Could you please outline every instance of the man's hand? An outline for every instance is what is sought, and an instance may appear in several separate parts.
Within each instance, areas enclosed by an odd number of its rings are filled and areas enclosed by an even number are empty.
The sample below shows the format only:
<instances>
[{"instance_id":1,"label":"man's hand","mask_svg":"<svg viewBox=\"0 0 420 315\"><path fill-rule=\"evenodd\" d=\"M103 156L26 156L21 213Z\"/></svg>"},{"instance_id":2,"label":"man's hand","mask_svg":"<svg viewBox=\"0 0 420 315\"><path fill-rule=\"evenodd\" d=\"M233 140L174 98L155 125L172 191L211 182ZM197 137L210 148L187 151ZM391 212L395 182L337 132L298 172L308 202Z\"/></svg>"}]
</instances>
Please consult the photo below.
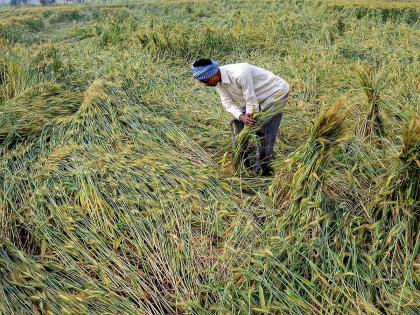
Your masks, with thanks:
<instances>
[{"instance_id":1,"label":"man's hand","mask_svg":"<svg viewBox=\"0 0 420 315\"><path fill-rule=\"evenodd\" d=\"M251 116L253 115L249 113L245 114L241 114L239 117L239 118L245 125L249 126L253 126L256 122Z\"/></svg>"}]
</instances>

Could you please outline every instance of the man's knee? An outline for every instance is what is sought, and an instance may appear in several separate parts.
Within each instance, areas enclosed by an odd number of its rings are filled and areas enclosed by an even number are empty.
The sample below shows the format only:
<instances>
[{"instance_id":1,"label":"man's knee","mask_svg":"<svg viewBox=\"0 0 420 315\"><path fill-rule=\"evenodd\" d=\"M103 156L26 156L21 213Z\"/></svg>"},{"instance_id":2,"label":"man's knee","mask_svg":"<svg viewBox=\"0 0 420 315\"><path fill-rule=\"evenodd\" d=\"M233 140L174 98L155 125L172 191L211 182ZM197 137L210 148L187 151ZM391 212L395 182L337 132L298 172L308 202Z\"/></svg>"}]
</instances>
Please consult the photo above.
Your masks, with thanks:
<instances>
[{"instance_id":1,"label":"man's knee","mask_svg":"<svg viewBox=\"0 0 420 315\"><path fill-rule=\"evenodd\" d=\"M271 133L272 132L277 133L278 130L282 119L282 113L278 113L270 119L266 126L267 133Z\"/></svg>"}]
</instances>

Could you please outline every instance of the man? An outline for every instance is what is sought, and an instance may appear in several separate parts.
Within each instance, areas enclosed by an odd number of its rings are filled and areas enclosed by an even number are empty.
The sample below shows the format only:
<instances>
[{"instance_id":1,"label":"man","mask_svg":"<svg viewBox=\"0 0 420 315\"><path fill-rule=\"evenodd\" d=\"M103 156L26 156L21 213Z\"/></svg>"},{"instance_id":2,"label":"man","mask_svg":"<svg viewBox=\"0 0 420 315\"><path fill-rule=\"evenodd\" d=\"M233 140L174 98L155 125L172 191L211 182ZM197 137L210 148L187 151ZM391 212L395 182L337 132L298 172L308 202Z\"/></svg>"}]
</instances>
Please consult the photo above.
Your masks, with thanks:
<instances>
[{"instance_id":1,"label":"man","mask_svg":"<svg viewBox=\"0 0 420 315\"><path fill-rule=\"evenodd\" d=\"M289 90L289 86L286 81L267 70L247 63L241 63L219 66L216 61L208 59L201 59L194 62L191 67L193 77L199 80L207 86L215 87L221 99L222 104L226 110L232 114L234 118L232 122L233 130L235 137L239 134L245 126L253 126L256 122L253 117L253 113L260 111L265 111L276 106L283 106L287 98ZM263 176L272 174L271 162L273 149L282 116L282 113L277 113L260 129L256 132L260 139L260 145L257 149L256 156L256 162L252 170L255 172L261 172ZM240 101L239 107L234 101ZM242 144L246 146L246 142Z\"/></svg>"}]
</instances>

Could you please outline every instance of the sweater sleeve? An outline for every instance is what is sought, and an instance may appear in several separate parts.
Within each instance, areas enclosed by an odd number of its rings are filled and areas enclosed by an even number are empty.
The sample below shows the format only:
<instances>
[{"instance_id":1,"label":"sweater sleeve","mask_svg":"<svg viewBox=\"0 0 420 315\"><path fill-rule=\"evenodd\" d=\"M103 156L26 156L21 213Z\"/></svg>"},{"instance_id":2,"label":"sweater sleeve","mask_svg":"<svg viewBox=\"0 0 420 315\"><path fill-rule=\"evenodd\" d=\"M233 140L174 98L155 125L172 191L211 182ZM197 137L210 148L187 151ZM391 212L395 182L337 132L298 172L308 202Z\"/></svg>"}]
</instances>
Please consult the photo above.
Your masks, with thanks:
<instances>
[{"instance_id":1,"label":"sweater sleeve","mask_svg":"<svg viewBox=\"0 0 420 315\"><path fill-rule=\"evenodd\" d=\"M236 105L228 91L222 88L218 87L217 90L219 94L222 104L226 111L230 112L233 116L235 119L239 120L239 115L243 114L240 108Z\"/></svg>"},{"instance_id":2,"label":"sweater sleeve","mask_svg":"<svg viewBox=\"0 0 420 315\"><path fill-rule=\"evenodd\" d=\"M257 112L258 110L258 100L255 93L254 88L253 82L252 69L248 67L244 69L244 70L241 74L238 80L239 85L242 87L243 96L245 100L246 108L246 113L250 113Z\"/></svg>"}]
</instances>

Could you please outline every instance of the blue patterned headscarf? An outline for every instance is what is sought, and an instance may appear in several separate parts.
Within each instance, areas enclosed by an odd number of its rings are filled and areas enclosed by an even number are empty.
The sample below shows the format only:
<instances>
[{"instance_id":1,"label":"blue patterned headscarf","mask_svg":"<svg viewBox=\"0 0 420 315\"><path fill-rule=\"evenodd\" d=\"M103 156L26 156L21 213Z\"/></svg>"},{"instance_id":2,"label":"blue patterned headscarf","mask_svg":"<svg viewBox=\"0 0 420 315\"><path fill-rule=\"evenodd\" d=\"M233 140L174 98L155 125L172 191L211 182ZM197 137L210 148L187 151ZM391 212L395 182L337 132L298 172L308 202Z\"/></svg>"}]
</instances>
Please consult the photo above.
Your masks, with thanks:
<instances>
[{"instance_id":1,"label":"blue patterned headscarf","mask_svg":"<svg viewBox=\"0 0 420 315\"><path fill-rule=\"evenodd\" d=\"M201 80L205 80L209 78L217 73L219 69L219 66L217 62L213 60L211 60L212 63L208 65L195 67L191 65L192 74L194 78L201 81Z\"/></svg>"}]
</instances>

